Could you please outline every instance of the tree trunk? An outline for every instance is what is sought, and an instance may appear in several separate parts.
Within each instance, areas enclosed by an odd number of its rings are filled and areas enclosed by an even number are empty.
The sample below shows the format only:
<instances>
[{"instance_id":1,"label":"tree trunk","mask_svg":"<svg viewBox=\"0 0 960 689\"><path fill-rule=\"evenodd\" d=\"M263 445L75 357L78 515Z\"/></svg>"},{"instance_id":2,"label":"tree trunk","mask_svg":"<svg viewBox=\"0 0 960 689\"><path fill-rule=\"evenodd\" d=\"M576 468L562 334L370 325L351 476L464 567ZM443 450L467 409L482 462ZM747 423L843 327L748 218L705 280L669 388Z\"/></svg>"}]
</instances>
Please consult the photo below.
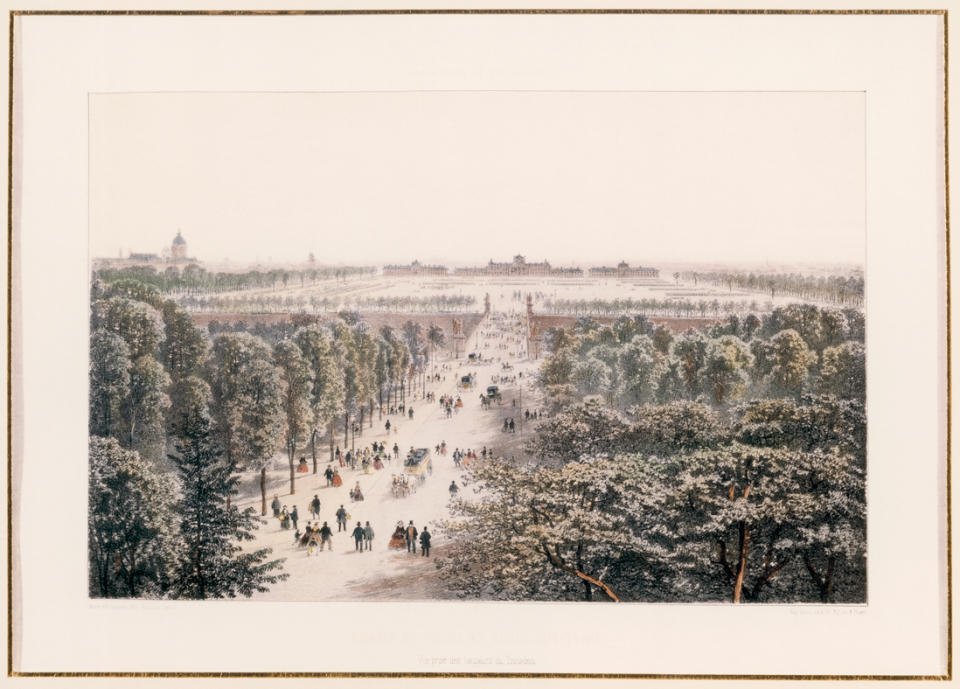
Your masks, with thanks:
<instances>
[{"instance_id":1,"label":"tree trunk","mask_svg":"<svg viewBox=\"0 0 960 689\"><path fill-rule=\"evenodd\" d=\"M293 454L292 452L289 460L290 478L290 494L293 495L295 494L295 468Z\"/></svg>"},{"instance_id":2,"label":"tree trunk","mask_svg":"<svg viewBox=\"0 0 960 689\"><path fill-rule=\"evenodd\" d=\"M317 430L313 428L311 435L311 447L313 466L313 474L317 474L318 467L317 466L317 459L316 442Z\"/></svg>"},{"instance_id":3,"label":"tree trunk","mask_svg":"<svg viewBox=\"0 0 960 689\"><path fill-rule=\"evenodd\" d=\"M835 556L830 556L828 563L828 569L826 578L825 587L821 594L821 598L822 602L826 603L830 602L834 578L835 562Z\"/></svg>"},{"instance_id":4,"label":"tree trunk","mask_svg":"<svg viewBox=\"0 0 960 689\"><path fill-rule=\"evenodd\" d=\"M267 511L266 482L266 465L264 464L261 468L261 474L260 483L262 502L262 507L261 516L267 516Z\"/></svg>"},{"instance_id":5,"label":"tree trunk","mask_svg":"<svg viewBox=\"0 0 960 689\"><path fill-rule=\"evenodd\" d=\"M383 411L383 390L381 385L379 392L379 402L378 421L382 421ZM372 418L371 423L372 425Z\"/></svg>"},{"instance_id":6,"label":"tree trunk","mask_svg":"<svg viewBox=\"0 0 960 689\"><path fill-rule=\"evenodd\" d=\"M349 444L349 430L350 426L349 421L349 412L344 411L344 416L345 420L344 435L344 441L345 449Z\"/></svg>"},{"instance_id":7,"label":"tree trunk","mask_svg":"<svg viewBox=\"0 0 960 689\"><path fill-rule=\"evenodd\" d=\"M741 598L749 548L750 531L745 522L741 522L738 528L739 534L739 558L737 574L734 586L733 599L733 603L741 603Z\"/></svg>"},{"instance_id":8,"label":"tree trunk","mask_svg":"<svg viewBox=\"0 0 960 689\"><path fill-rule=\"evenodd\" d=\"M334 419L331 419L330 423L329 446L330 456L329 461L332 463L335 457L334 452L335 423Z\"/></svg>"},{"instance_id":9,"label":"tree trunk","mask_svg":"<svg viewBox=\"0 0 960 689\"><path fill-rule=\"evenodd\" d=\"M360 405L360 414L359 425L360 433L362 436L362 431L365 418L365 405Z\"/></svg>"}]
</instances>

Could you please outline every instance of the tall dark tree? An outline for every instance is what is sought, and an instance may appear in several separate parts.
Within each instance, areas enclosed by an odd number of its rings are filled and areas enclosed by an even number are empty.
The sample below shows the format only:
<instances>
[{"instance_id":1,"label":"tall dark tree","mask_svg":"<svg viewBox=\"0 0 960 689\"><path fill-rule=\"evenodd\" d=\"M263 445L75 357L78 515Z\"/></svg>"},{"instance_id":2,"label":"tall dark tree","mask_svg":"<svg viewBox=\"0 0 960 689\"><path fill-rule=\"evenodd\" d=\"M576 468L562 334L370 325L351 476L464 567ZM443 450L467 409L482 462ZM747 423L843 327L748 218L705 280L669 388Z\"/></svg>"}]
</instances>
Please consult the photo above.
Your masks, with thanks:
<instances>
[{"instance_id":1,"label":"tall dark tree","mask_svg":"<svg viewBox=\"0 0 960 689\"><path fill-rule=\"evenodd\" d=\"M96 330L92 333L90 354L89 429L90 435L96 436L120 438L123 434L125 409L129 392L131 362L129 356L129 349L121 336L104 330Z\"/></svg>"},{"instance_id":2,"label":"tall dark tree","mask_svg":"<svg viewBox=\"0 0 960 689\"><path fill-rule=\"evenodd\" d=\"M250 596L255 592L266 592L269 586L290 576L281 571L282 560L268 560L271 549L260 549L245 553L240 543L254 539L256 520L252 507L242 511L229 503L235 493L239 479L234 461L227 459L211 440L209 422L204 414L194 417L177 446L178 454L170 458L176 463L181 483L180 528L184 544L185 557L179 572L176 588L179 597L199 599Z\"/></svg>"}]
</instances>

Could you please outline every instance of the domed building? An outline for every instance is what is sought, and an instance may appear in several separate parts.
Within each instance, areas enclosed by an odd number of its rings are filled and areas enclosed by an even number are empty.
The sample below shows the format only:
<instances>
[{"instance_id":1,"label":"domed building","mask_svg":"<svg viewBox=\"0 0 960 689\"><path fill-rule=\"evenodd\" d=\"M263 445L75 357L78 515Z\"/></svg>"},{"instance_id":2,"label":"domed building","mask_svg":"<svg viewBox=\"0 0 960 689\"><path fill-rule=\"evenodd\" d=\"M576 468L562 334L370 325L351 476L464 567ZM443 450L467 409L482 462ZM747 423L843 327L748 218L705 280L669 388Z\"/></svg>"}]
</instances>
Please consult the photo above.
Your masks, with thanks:
<instances>
[{"instance_id":1,"label":"domed building","mask_svg":"<svg viewBox=\"0 0 960 689\"><path fill-rule=\"evenodd\" d=\"M176 236L173 240L171 247L171 258L174 260L187 260L187 244L179 230Z\"/></svg>"}]
</instances>

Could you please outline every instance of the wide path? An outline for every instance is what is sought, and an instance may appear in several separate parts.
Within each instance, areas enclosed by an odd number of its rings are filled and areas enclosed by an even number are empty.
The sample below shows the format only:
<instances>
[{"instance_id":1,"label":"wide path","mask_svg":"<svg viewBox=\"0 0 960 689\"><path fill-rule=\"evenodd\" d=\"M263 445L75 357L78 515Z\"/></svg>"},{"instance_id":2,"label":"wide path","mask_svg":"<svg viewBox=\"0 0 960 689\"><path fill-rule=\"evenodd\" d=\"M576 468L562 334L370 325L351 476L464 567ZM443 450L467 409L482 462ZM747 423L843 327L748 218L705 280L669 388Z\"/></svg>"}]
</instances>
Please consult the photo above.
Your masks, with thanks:
<instances>
[{"instance_id":1,"label":"wide path","mask_svg":"<svg viewBox=\"0 0 960 689\"><path fill-rule=\"evenodd\" d=\"M497 349L501 340L483 337L486 333L499 332L489 318L477 327L467 344L466 353L479 352L486 358L503 361L469 365L465 355L459 360L438 361L436 369L445 380L427 384L427 390L437 395L460 395L465 406L448 420L437 402L413 401L414 420L395 415L389 417L393 426L388 436L380 420L355 439L358 448L376 441L400 445L400 459L386 462L383 470L367 474L342 468L343 487L327 488L322 472L328 464L321 462L318 475L306 474L297 480L297 495L280 495L281 503L298 508L301 530L310 518L308 505L315 494L321 499L320 521L327 521L334 531L333 550L310 555L293 544L293 531L280 529L278 520L267 516L250 547L271 547L274 557L285 557L284 569L291 577L254 598L274 600L405 600L443 597L432 560L421 556L418 542L416 555L389 549L388 542L397 522L413 522L419 531L426 525L433 535L433 547L443 550L444 541L437 524L448 517L449 485L454 480L462 490L462 471L453 464L452 453L455 448L473 448L478 454L484 446L506 456L518 452L521 385L524 404L530 408L533 400L532 381L537 362L528 361L513 341L508 349ZM403 472L402 460L410 446L431 448L434 470L416 492L405 498L392 497L392 474ZM370 552L357 552L349 532L337 533L335 513L342 503L350 516L348 531L368 520L376 532ZM482 409L478 397L496 375L518 376L516 385L501 385L503 404L488 410ZM457 391L457 381L468 372L476 372L478 385L473 391ZM358 481L366 500L352 504L347 491ZM502 434L503 419L512 416L517 422L517 434ZM448 444L446 456L436 453L434 447L444 441ZM514 366L509 372L500 368L505 361ZM239 503L259 506L259 498Z\"/></svg>"}]
</instances>

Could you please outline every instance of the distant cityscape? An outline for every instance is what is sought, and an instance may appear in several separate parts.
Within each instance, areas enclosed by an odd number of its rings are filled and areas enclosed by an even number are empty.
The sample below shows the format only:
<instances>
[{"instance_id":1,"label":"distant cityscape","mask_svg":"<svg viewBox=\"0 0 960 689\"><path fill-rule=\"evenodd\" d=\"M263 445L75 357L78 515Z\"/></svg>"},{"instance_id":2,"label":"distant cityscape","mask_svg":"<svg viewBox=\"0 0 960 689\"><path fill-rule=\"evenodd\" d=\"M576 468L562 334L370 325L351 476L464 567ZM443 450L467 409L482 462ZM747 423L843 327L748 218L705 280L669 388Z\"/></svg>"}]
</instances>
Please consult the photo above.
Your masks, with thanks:
<instances>
[{"instance_id":1,"label":"distant cityscape","mask_svg":"<svg viewBox=\"0 0 960 689\"><path fill-rule=\"evenodd\" d=\"M446 266L425 264L416 260L404 265L393 264L382 266L383 277L447 277L451 275L459 277L560 277L575 278L584 276L584 270L579 267L565 267L553 266L547 261L529 263L523 255L517 253L510 262L497 262L492 259L485 265L474 267L458 267L451 269ZM99 257L94 259L94 269L111 268L148 267L164 270L180 270L188 266L200 267L200 261L188 255L188 244L179 230L169 246L159 253L130 252L126 257L120 256L115 258ZM658 278L660 270L655 267L633 266L622 260L618 265L589 267L588 272L591 278ZM309 267L317 264L312 252L306 262Z\"/></svg>"},{"instance_id":2,"label":"distant cityscape","mask_svg":"<svg viewBox=\"0 0 960 689\"><path fill-rule=\"evenodd\" d=\"M523 255L518 254L509 262L496 262L491 259L486 265L477 267L459 267L452 270L453 275L465 277L581 277L585 274L581 267L555 267L545 260L541 262L527 262ZM590 277L599 278L659 278L659 269L645 266L633 266L622 260L618 265L593 267L588 270ZM440 276L449 276L451 271L447 266L422 264L416 260L406 265L388 265L383 267L383 275L389 277Z\"/></svg>"}]
</instances>

